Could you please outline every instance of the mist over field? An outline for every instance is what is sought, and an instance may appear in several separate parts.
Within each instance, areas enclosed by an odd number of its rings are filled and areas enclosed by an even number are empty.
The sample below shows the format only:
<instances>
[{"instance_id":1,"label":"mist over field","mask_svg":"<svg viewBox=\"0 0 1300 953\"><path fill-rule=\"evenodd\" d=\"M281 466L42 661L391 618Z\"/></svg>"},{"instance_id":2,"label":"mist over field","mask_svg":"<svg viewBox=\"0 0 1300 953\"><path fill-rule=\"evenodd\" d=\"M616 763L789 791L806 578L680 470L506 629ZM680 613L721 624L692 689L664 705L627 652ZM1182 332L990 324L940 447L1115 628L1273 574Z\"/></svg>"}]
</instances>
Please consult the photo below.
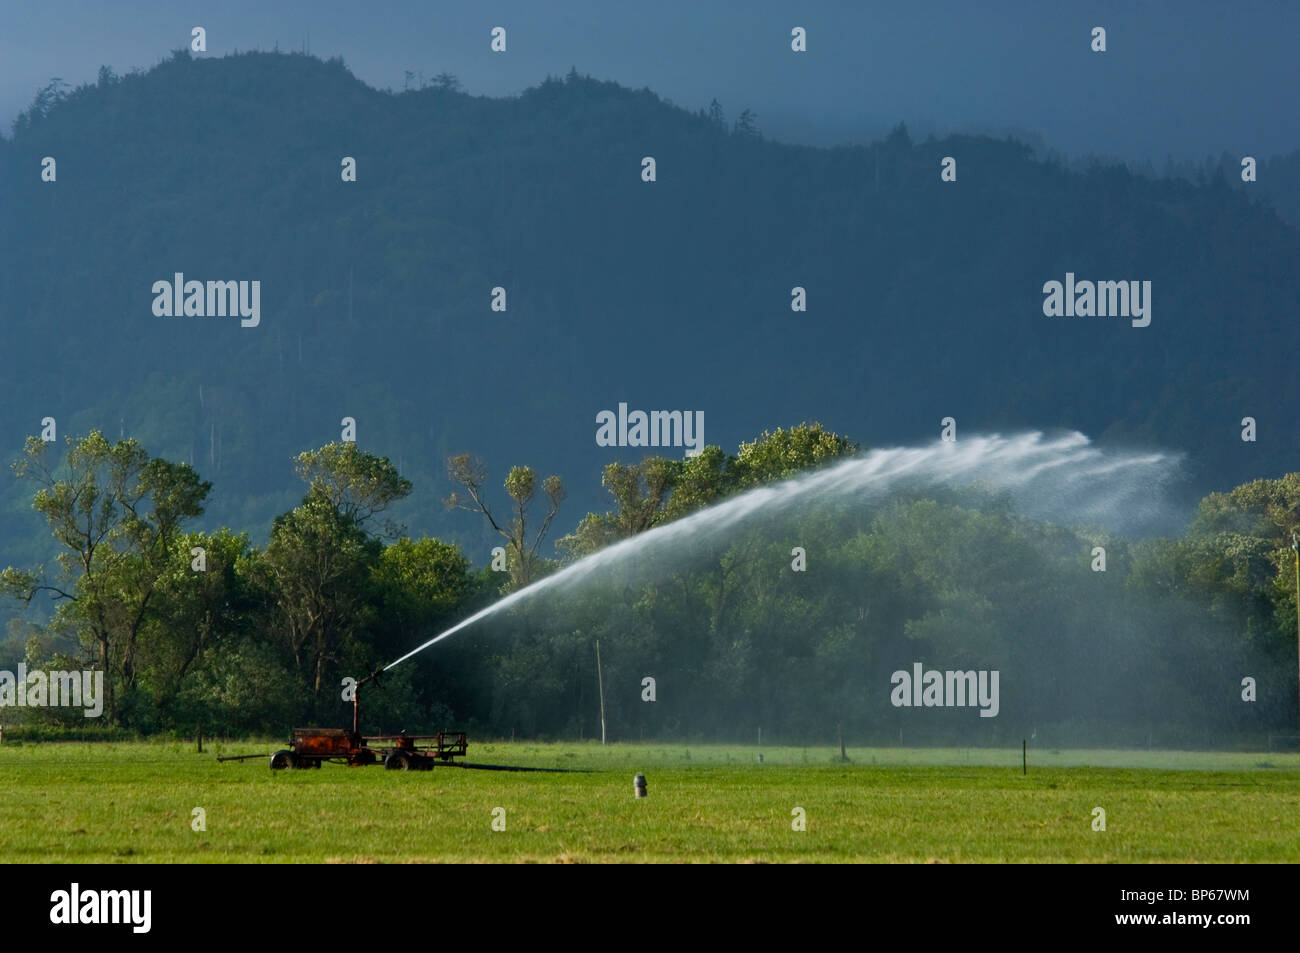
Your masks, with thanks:
<instances>
[{"instance_id":1,"label":"mist over field","mask_svg":"<svg viewBox=\"0 0 1300 953\"><path fill-rule=\"evenodd\" d=\"M705 737L831 740L841 731L872 744L997 744L1032 736L1039 745L1137 744L1208 745L1286 723L1285 641L1266 645L1242 636L1251 623L1241 606L1206 612L1191 591L1167 575L1179 548L1149 534L1177 517L1161 493L1178 478L1178 456L1100 451L1081 435L1026 434L876 451L830 464L810 475L770 484L594 551L415 647L395 662L461 671L509 646L527 662L505 669L511 693L495 692L493 710L528 734L560 723L568 735L594 731L588 714L569 715L573 696L588 692L583 678L546 679L538 692L532 672L586 673L591 640L602 641L609 718L621 737ZM969 689L924 691L914 665L928 671L969 673ZM1254 678L1270 704L1243 706L1240 695L1242 676ZM993 697L976 699L975 680L994 672Z\"/></svg>"}]
</instances>

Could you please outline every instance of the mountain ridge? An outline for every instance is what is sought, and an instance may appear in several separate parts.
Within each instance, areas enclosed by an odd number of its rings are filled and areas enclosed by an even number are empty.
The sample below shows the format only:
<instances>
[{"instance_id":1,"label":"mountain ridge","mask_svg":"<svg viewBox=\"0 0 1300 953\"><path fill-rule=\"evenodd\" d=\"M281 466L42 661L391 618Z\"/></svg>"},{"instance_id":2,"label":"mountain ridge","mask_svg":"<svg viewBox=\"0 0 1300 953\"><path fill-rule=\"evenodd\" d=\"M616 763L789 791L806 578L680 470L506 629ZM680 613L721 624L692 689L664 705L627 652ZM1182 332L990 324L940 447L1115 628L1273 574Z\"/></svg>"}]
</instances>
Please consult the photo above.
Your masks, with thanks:
<instances>
[{"instance_id":1,"label":"mountain ridge","mask_svg":"<svg viewBox=\"0 0 1300 953\"><path fill-rule=\"evenodd\" d=\"M1148 181L1117 165L1074 171L1015 141L963 135L913 142L902 125L880 143L825 148L774 143L672 105L650 92L570 74L501 100L434 88L396 93L370 88L337 61L295 54L245 53L216 59L177 54L147 72L112 77L56 98L0 145L0 207L8 209L0 282L9 345L0 359L0 420L12 457L47 414L58 419L60 437L94 428L140 438L152 453L192 462L215 486L207 521L261 534L301 493L288 462L293 453L337 439L343 416L356 418L360 445L392 458L417 487L398 519L461 544L481 564L494 542L466 517L432 512L450 487L442 467L447 455L468 449L486 457L494 486L516 462L564 476L570 492L556 535L607 504L598 481L603 463L641 454L596 446L596 413L618 406L704 410L706 441L731 449L765 429L816 419L868 446L935 440L942 417L955 416L959 432L1070 428L1107 441L1187 451L1192 494L1293 470L1300 396L1284 361L1297 339L1282 315L1300 303L1300 234L1262 201L1222 182ZM149 287L179 271L198 280L261 280L264 318L258 328L240 328L238 319L156 318ZM1110 319L1044 317L1042 285L1070 273L1092 280L1152 280L1153 324L1140 330ZM44 547L25 486L4 488L0 563L22 562ZM1259 420L1259 442L1240 441L1242 417ZM58 182L40 182L40 159L57 158ZM942 157L957 158L958 182L940 181ZM357 158L357 182L339 180L342 157ZM808 312L789 310L793 287L807 289ZM641 159L656 157L658 181L641 181ZM490 310L492 288L507 289L508 311Z\"/></svg>"}]
</instances>

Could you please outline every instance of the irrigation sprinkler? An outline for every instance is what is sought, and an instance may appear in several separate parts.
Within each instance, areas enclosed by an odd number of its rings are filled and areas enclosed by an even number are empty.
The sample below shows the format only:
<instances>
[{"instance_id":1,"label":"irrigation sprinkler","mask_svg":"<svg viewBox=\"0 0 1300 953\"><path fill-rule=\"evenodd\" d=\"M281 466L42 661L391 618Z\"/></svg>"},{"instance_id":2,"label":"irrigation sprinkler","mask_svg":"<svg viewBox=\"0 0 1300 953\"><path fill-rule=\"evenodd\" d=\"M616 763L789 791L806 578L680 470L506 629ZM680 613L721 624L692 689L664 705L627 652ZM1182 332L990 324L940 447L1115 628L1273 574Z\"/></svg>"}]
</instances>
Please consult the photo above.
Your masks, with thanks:
<instances>
[{"instance_id":1,"label":"irrigation sprinkler","mask_svg":"<svg viewBox=\"0 0 1300 953\"><path fill-rule=\"evenodd\" d=\"M576 769L570 769L478 764L454 761L467 755L468 744L465 732L441 732L429 735L387 734L363 735L359 729L360 688L371 681L380 686L382 667L359 680L354 688L352 729L324 728L296 728L292 730L288 748L280 749L269 756L272 770L319 768L326 762L356 767L382 763L387 770L432 770L436 765L469 769L516 772L587 773ZM247 760L267 756L262 754L219 756L218 762Z\"/></svg>"}]
</instances>

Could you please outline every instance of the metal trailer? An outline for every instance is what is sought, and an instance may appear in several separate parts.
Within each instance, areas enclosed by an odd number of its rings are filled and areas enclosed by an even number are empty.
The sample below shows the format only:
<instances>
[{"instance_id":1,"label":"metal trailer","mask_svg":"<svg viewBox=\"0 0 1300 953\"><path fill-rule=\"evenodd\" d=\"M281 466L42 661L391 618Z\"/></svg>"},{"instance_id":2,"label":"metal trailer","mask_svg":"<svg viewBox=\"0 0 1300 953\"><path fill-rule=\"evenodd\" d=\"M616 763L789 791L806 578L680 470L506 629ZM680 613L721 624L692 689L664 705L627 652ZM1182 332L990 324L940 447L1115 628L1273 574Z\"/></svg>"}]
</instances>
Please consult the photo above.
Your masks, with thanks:
<instances>
[{"instance_id":1,"label":"metal trailer","mask_svg":"<svg viewBox=\"0 0 1300 953\"><path fill-rule=\"evenodd\" d=\"M318 768L326 761L353 766L361 766L382 763L388 770L432 770L436 763L451 764L454 758L466 756L467 742L465 733L440 732L433 735L409 735L405 734L364 736L355 730L320 728L293 728L289 748L279 750L271 755L270 767L275 770L291 768Z\"/></svg>"},{"instance_id":2,"label":"metal trailer","mask_svg":"<svg viewBox=\"0 0 1300 953\"><path fill-rule=\"evenodd\" d=\"M320 768L325 761L353 766L363 766L381 763L389 770L432 770L436 764L466 769L520 772L587 773L570 769L458 763L454 759L464 757L467 752L466 733L439 732L433 735L363 735L358 731L360 687L370 681L378 682L383 670L377 670L358 682L353 697L353 729L297 728L292 730L288 748L278 750L269 757L272 770L295 768ZM266 756L254 754L217 757L218 762L247 760Z\"/></svg>"},{"instance_id":3,"label":"metal trailer","mask_svg":"<svg viewBox=\"0 0 1300 953\"><path fill-rule=\"evenodd\" d=\"M296 728L292 730L288 748L278 750L270 756L270 767L274 770L294 768L319 768L325 761L352 766L362 766L382 763L389 770L430 770L438 763L452 765L456 757L465 757L467 750L466 733L440 732L433 735L409 735L404 732L393 735L363 735L358 729L361 686L373 680L378 685L383 670L376 670L358 682L353 693L353 722L351 730L331 728ZM217 760L245 760L256 755L225 757Z\"/></svg>"}]
</instances>

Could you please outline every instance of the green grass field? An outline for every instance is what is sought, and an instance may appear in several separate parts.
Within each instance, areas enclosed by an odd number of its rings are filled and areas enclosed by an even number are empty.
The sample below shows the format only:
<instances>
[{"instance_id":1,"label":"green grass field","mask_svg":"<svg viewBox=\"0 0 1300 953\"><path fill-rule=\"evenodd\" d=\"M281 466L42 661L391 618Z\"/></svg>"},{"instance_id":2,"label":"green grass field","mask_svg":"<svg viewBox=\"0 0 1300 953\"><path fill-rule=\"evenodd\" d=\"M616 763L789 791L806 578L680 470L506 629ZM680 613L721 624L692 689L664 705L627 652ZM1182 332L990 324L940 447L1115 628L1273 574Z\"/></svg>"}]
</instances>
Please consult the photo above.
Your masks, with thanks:
<instances>
[{"instance_id":1,"label":"green grass field","mask_svg":"<svg viewBox=\"0 0 1300 953\"><path fill-rule=\"evenodd\" d=\"M191 744L29 744L0 746L0 860L8 862L932 862L1300 862L1300 755L1103 751L1030 752L1029 775L1021 776L1020 750L849 749L849 765L825 748L764 748L761 765L754 747L503 743L470 745L473 762L589 769L587 774L514 774L439 768L430 773L325 765L322 769L272 772L264 760L218 764L214 754L268 751L281 745L242 742L195 753ZM640 770L648 777L649 798L634 799L631 777ZM1095 806L1106 810L1106 831L1091 830ZM192 810L204 809L207 831L192 830ZM791 829L796 806L806 813L806 832ZM494 808L505 808L505 831L492 830Z\"/></svg>"}]
</instances>

